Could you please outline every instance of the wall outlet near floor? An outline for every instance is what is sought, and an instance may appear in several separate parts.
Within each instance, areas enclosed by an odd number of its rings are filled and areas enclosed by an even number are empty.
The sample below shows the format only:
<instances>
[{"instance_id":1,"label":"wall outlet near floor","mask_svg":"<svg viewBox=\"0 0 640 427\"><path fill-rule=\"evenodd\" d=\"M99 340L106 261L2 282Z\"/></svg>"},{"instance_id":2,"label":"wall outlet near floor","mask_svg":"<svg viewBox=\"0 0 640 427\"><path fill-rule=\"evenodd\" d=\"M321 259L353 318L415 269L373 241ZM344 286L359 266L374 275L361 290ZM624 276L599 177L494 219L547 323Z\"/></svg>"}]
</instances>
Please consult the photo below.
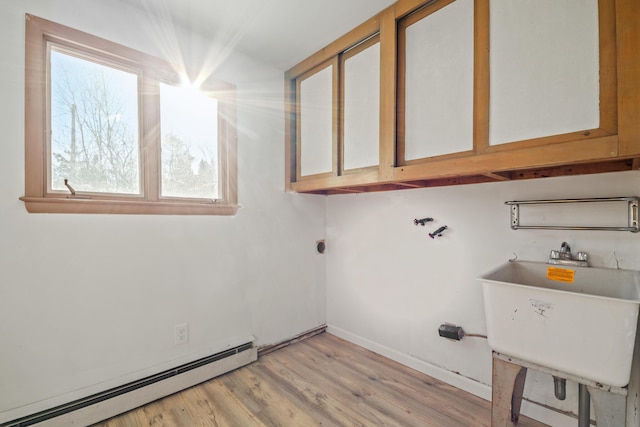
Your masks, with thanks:
<instances>
[{"instance_id":1,"label":"wall outlet near floor","mask_svg":"<svg viewBox=\"0 0 640 427\"><path fill-rule=\"evenodd\" d=\"M174 341L175 345L186 344L189 340L189 327L188 323L183 323L174 326Z\"/></svg>"}]
</instances>

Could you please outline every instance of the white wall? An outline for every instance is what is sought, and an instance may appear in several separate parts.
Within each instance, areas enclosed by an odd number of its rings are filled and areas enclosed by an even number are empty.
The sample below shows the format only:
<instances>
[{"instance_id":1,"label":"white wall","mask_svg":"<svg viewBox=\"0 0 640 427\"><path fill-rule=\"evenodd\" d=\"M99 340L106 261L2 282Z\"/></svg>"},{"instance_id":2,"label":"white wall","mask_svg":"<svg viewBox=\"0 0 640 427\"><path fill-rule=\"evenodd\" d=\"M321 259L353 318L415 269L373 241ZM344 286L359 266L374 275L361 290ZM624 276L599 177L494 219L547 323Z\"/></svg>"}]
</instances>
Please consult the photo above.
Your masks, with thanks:
<instances>
[{"instance_id":1,"label":"white wall","mask_svg":"<svg viewBox=\"0 0 640 427\"><path fill-rule=\"evenodd\" d=\"M484 340L471 337L456 343L438 337L437 328L443 321L455 322L471 333L485 333L481 286L474 278L517 254L520 259L542 260L565 239L575 250L589 251L593 265L640 269L638 234L611 232L511 231L506 200L639 194L640 175L636 172L329 197L286 194L283 190L283 74L237 53L223 55L224 49L179 30L179 43L172 27L167 27L114 0L31 0L27 2L0 1L0 125L2 140L0 155L0 423L93 392L214 352L253 334L258 345L280 341L328 321L333 330L396 356L415 367L438 366L481 388L491 380L490 350ZM176 45L195 64L205 52L220 78L237 84L239 99L239 196L242 207L236 217L209 217L28 214L18 199L24 192L24 16L26 11L159 56L174 57ZM528 380L527 397L567 410L575 410L573 386L565 403L554 401L550 378L535 375ZM415 227L413 218L436 217L434 226L449 225L443 238L432 240L426 234L431 227ZM189 321L191 337L188 346L173 345L173 325ZM325 257L315 254L315 241L327 234L328 248Z\"/></svg>"},{"instance_id":2,"label":"white wall","mask_svg":"<svg viewBox=\"0 0 640 427\"><path fill-rule=\"evenodd\" d=\"M280 341L325 323L325 258L315 253L315 241L324 237L324 198L283 193L283 72L269 68L237 53L222 57L222 49L173 27L160 24L123 4L110 0L32 0L28 2L0 1L0 124L2 144L0 150L0 423L44 408L222 350L253 335L258 345ZM68 25L159 56L175 54L167 47L182 46L184 58L198 58L206 52L211 63L219 63L214 73L221 79L237 84L239 101L239 200L242 207L236 217L76 215L28 214L18 197L24 194L24 12ZM188 345L174 346L173 327L189 321L190 341Z\"/></svg>"},{"instance_id":3,"label":"white wall","mask_svg":"<svg viewBox=\"0 0 640 427\"><path fill-rule=\"evenodd\" d=\"M517 255L520 260L547 261L550 249L558 249L562 241L569 242L574 252L587 251L592 265L613 268L640 269L640 235L627 232L524 230L511 231L509 207L504 205L504 201L555 198L600 197L638 195L640 186L640 172L623 172L609 174L410 190L328 197L327 209L327 321L332 331L430 373L439 373L438 367L461 375L454 383L467 383L469 388L490 399L489 389L481 384L491 384L491 351L484 339L471 337L455 342L439 337L437 329L444 322L456 323L469 333L486 334L481 284L476 278ZM567 401L555 401L551 376L529 375L526 397L564 410L575 411L577 399L575 385L569 385ZM441 238L431 239L426 233L442 225L449 227ZM414 226L413 219L433 216L435 222L425 227ZM581 220L593 215L582 204Z\"/></svg>"}]
</instances>

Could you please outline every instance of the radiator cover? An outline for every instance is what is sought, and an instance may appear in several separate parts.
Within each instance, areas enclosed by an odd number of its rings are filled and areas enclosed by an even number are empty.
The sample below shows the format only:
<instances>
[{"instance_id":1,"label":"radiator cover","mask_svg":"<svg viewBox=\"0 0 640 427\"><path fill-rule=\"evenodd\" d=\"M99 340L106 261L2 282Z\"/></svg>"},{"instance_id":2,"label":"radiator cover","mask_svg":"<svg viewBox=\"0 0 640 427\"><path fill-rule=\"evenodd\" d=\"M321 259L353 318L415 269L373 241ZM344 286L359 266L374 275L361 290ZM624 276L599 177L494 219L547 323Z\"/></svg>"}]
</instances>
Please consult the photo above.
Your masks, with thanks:
<instances>
[{"instance_id":1,"label":"radiator cover","mask_svg":"<svg viewBox=\"0 0 640 427\"><path fill-rule=\"evenodd\" d=\"M130 383L27 416L0 425L0 427L25 427L29 426L48 427L87 426L101 421L198 384L257 360L257 350L251 341L239 346L205 357Z\"/></svg>"}]
</instances>

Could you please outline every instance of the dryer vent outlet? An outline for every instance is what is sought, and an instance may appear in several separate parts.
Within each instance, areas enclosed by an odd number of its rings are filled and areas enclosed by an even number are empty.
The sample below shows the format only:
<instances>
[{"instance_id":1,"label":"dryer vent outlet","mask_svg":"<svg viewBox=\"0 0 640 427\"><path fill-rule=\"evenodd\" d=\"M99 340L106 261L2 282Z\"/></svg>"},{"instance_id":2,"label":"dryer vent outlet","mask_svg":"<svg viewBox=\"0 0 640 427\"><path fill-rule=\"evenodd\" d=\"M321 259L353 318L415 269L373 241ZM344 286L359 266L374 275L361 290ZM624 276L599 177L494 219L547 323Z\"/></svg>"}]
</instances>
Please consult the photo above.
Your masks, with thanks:
<instances>
[{"instance_id":1,"label":"dryer vent outlet","mask_svg":"<svg viewBox=\"0 0 640 427\"><path fill-rule=\"evenodd\" d=\"M438 330L440 336L446 338L459 341L464 337L464 332L462 327L457 326L449 324L441 324Z\"/></svg>"}]
</instances>

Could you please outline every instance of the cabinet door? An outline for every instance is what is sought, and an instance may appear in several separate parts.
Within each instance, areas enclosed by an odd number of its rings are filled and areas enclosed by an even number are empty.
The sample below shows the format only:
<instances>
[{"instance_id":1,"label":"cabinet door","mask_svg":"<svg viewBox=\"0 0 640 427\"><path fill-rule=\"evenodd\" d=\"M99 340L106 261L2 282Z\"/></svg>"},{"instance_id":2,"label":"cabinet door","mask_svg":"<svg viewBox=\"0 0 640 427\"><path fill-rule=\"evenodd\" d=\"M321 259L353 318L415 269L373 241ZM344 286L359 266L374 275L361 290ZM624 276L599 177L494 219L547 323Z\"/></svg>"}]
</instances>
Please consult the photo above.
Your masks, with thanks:
<instances>
[{"instance_id":1,"label":"cabinet door","mask_svg":"<svg viewBox=\"0 0 640 427\"><path fill-rule=\"evenodd\" d=\"M379 37L376 36L343 53L343 109L342 167L343 171L356 170L379 165L380 89L380 48Z\"/></svg>"},{"instance_id":2,"label":"cabinet door","mask_svg":"<svg viewBox=\"0 0 640 427\"><path fill-rule=\"evenodd\" d=\"M491 0L490 11L490 126L489 145L495 145L580 131L594 130L600 127L600 80L599 65L600 61L598 0L564 0L560 1L544 0Z\"/></svg>"},{"instance_id":3,"label":"cabinet door","mask_svg":"<svg viewBox=\"0 0 640 427\"><path fill-rule=\"evenodd\" d=\"M416 12L399 22L398 39L399 86L398 113L398 162L403 165L413 160L473 150L474 52L474 1L462 0L451 3L437 2Z\"/></svg>"},{"instance_id":4,"label":"cabinet door","mask_svg":"<svg viewBox=\"0 0 640 427\"><path fill-rule=\"evenodd\" d=\"M331 61L301 76L297 81L297 118L297 153L298 177L318 177L335 174L336 168L335 156L337 141L337 116L335 109L337 94L337 66L335 61Z\"/></svg>"}]
</instances>

